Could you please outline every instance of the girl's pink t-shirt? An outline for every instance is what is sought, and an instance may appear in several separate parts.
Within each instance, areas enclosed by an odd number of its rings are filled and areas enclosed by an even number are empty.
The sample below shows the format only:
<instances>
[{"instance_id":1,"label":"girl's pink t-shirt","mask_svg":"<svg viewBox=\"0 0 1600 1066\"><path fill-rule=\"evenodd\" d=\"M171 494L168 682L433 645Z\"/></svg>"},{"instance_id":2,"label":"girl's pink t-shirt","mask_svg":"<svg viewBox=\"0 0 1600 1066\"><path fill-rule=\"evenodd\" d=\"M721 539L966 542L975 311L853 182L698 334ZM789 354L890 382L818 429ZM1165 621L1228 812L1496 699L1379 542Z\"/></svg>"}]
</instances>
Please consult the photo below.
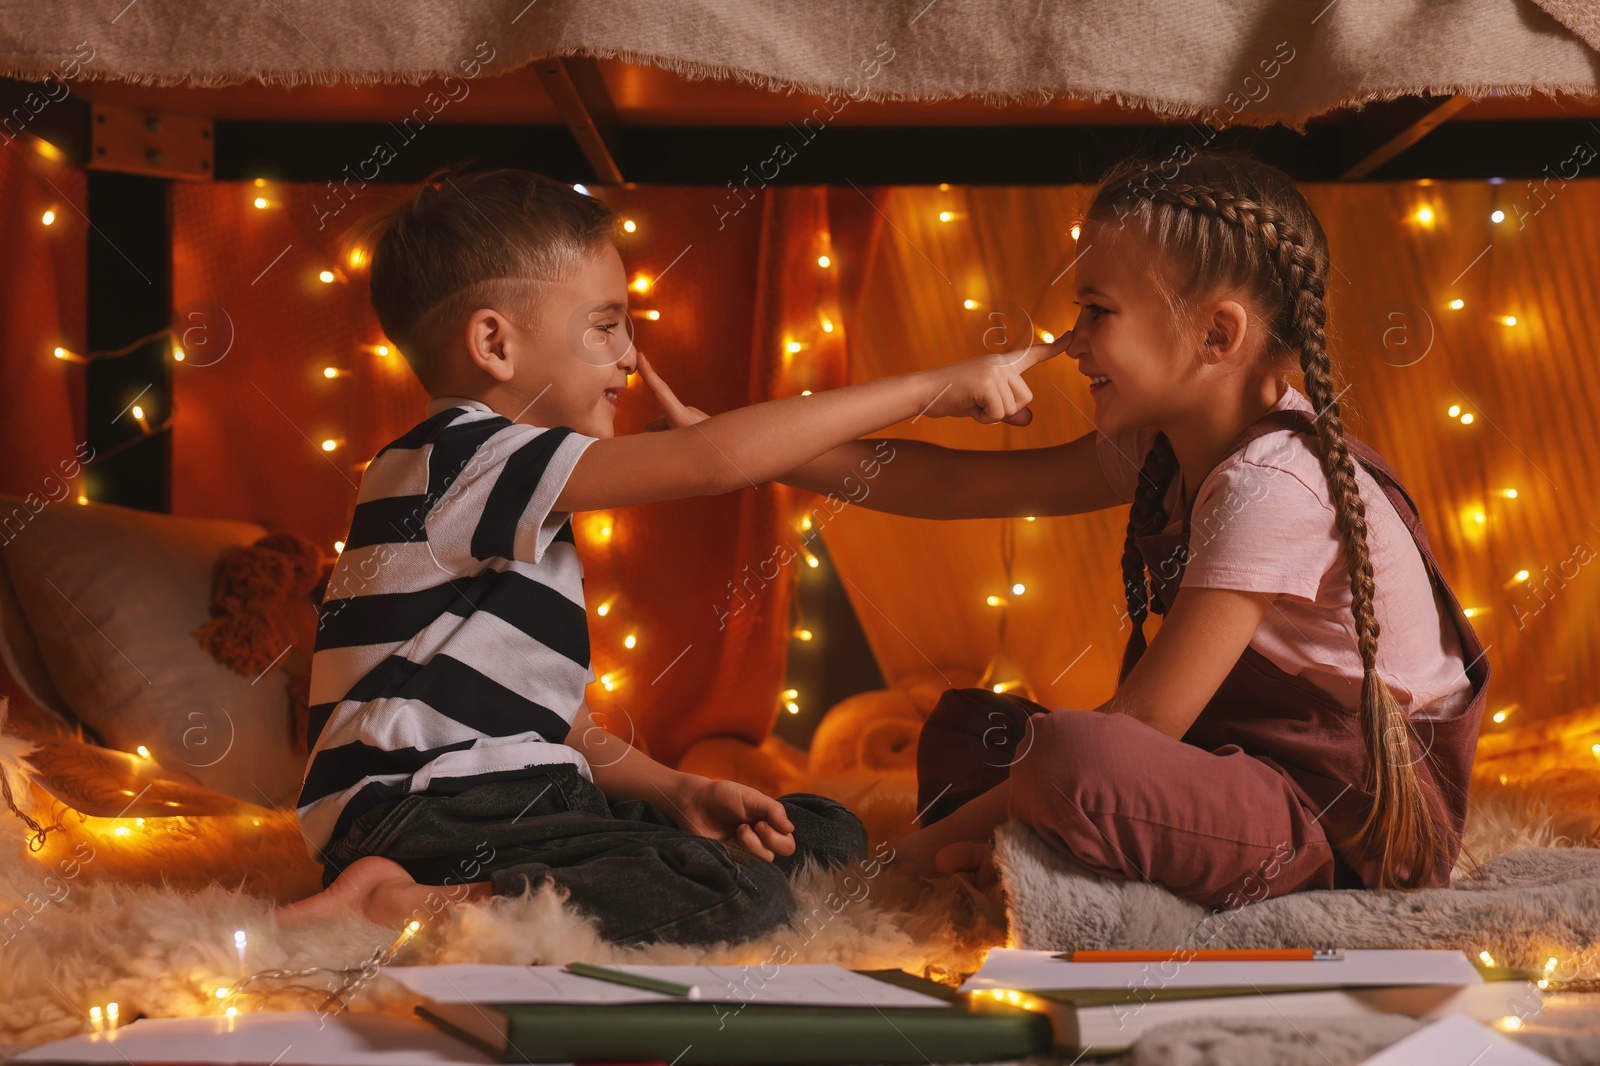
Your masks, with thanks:
<instances>
[{"instance_id":1,"label":"girl's pink t-shirt","mask_svg":"<svg viewBox=\"0 0 1600 1066\"><path fill-rule=\"evenodd\" d=\"M1180 586L1247 590L1274 595L1273 605L1248 643L1287 674L1300 677L1354 711L1358 710L1363 673L1351 612L1351 584L1343 538L1338 530L1325 476L1310 439L1287 429L1264 434L1218 464L1200 484L1192 513L1188 560ZM1445 604L1432 587L1420 550L1385 493L1358 460L1357 483L1366 511L1369 553L1374 571L1375 613L1380 629L1376 666L1398 701L1413 717L1443 719L1464 711L1472 696L1461 645ZM1133 501L1139 469L1159 430L1146 427L1096 439L1097 456L1111 486L1121 499ZM1298 408L1315 413L1303 393L1286 383L1274 410ZM1181 473L1168 491L1168 514L1177 513L1182 492ZM1176 518L1165 532L1180 532Z\"/></svg>"}]
</instances>

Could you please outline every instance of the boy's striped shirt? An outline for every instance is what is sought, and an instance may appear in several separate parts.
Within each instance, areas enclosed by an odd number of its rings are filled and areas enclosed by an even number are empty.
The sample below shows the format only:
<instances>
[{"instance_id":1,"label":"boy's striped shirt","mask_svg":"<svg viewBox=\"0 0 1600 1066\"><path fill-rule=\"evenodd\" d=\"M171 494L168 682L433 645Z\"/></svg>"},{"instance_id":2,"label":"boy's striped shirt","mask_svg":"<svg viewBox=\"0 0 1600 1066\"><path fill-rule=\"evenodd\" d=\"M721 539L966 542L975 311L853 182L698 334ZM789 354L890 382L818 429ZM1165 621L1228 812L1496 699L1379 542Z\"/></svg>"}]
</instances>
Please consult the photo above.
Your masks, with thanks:
<instances>
[{"instance_id":1,"label":"boy's striped shirt","mask_svg":"<svg viewBox=\"0 0 1600 1066\"><path fill-rule=\"evenodd\" d=\"M533 768L555 763L573 764L588 777L584 756L563 742L592 679L582 573L568 514L551 510L580 456L594 439L563 427L549 429L512 422L477 400L445 396L428 404L426 419L378 452L363 475L348 537L322 600L311 678L308 765L296 811L313 853L344 834L357 815L417 791L455 793L484 781L527 775Z\"/></svg>"}]
</instances>

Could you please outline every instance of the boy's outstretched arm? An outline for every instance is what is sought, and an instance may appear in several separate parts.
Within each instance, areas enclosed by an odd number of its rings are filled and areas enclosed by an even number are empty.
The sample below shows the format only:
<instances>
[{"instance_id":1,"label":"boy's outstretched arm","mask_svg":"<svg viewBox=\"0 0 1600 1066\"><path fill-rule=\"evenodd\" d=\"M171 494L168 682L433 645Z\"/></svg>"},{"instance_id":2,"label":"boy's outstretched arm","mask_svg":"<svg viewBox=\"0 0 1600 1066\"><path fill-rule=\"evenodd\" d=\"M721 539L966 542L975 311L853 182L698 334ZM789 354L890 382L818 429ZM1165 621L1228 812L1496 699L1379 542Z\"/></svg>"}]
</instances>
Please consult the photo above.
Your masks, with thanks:
<instances>
[{"instance_id":1,"label":"boy's outstretched arm","mask_svg":"<svg viewBox=\"0 0 1600 1066\"><path fill-rule=\"evenodd\" d=\"M611 800L646 800L656 805L684 830L737 845L767 860L794 852L793 826L781 802L757 790L739 783L683 773L660 764L596 723L585 701L575 718L565 743L585 756L596 786Z\"/></svg>"},{"instance_id":2,"label":"boy's outstretched arm","mask_svg":"<svg viewBox=\"0 0 1600 1066\"><path fill-rule=\"evenodd\" d=\"M1032 394L1022 377L1023 371L1059 353L1058 347L1041 345L1016 353L972 359L940 368L898 375L808 396L790 397L729 411L680 428L595 441L582 453L555 504L554 511L578 511L732 491L778 478L848 441L911 418L964 416L987 422L1022 421ZM659 396L660 380L641 354L639 370Z\"/></svg>"}]
</instances>

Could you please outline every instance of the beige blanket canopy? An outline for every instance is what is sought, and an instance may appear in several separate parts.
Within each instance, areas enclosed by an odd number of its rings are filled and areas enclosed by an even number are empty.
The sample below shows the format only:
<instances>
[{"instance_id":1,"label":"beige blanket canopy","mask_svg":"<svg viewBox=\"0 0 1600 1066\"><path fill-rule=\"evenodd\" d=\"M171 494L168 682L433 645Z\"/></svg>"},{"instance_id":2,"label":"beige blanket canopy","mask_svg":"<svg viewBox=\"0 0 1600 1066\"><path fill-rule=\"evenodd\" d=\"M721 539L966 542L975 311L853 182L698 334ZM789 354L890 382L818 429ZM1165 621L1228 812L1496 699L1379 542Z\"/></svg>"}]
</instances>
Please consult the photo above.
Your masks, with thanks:
<instances>
[{"instance_id":1,"label":"beige blanket canopy","mask_svg":"<svg viewBox=\"0 0 1600 1066\"><path fill-rule=\"evenodd\" d=\"M69 4L0 0L0 75L27 80L82 77L148 84L330 83L416 82L465 72L492 53L497 72L553 56L613 57L698 77L736 78L770 88L885 100L933 100L964 96L996 101L1110 100L1176 119L1301 127L1306 120L1334 109L1410 95L1600 95L1600 12L1590 0L1190 0L1164 3L1110 0L681 0L665 3L630 0L367 0L270 0L266 3L194 3L189 0L82 0Z\"/></svg>"}]
</instances>

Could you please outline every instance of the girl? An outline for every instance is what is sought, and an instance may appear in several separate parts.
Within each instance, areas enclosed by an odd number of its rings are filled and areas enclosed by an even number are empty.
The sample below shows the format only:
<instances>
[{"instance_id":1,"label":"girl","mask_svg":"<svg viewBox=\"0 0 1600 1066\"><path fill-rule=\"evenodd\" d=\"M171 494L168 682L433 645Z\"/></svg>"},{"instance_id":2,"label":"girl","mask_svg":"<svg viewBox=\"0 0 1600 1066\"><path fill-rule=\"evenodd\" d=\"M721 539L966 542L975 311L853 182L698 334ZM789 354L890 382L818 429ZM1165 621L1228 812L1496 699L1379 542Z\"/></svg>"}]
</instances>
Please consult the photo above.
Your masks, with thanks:
<instances>
[{"instance_id":1,"label":"girl","mask_svg":"<svg viewBox=\"0 0 1600 1066\"><path fill-rule=\"evenodd\" d=\"M1489 672L1478 640L1436 565L1413 503L1383 459L1344 430L1324 333L1328 243L1314 212L1284 173L1246 157L1203 152L1168 180L1137 161L1120 167L1096 189L1081 231L1075 286L1082 311L1066 347L1090 382L1096 431L1057 447L1001 452L961 451L901 440L862 506L932 519L1076 514L1132 502L1121 559L1131 631L1116 693L1094 712L1055 709L979 689L949 691L926 725L919 747L919 789L926 828L897 843L899 864L915 873L986 868L991 831L1009 818L1019 819L1077 864L1105 876L1148 880L1209 907L1313 888L1447 885L1461 842L1468 781ZM833 491L874 445L860 440L837 448L784 480L820 492ZM1165 619L1147 648L1143 622L1152 610ZM1289 383L1292 368L1302 373L1304 392Z\"/></svg>"}]
</instances>

